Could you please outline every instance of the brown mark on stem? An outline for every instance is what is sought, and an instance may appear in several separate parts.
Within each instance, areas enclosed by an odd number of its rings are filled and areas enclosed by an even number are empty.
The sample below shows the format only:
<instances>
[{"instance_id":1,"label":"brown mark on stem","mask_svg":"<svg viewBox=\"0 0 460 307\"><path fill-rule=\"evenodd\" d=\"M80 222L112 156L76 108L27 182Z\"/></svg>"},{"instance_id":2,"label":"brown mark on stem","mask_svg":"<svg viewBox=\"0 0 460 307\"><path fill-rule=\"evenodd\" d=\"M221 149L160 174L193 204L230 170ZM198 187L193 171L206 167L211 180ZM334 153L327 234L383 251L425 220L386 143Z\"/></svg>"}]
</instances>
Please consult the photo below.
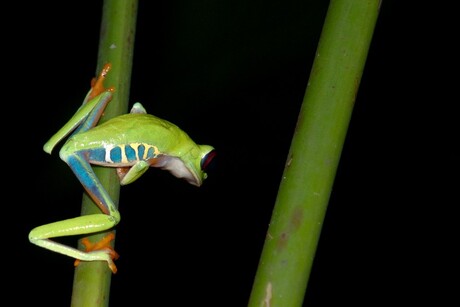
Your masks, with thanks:
<instances>
[{"instance_id":1,"label":"brown mark on stem","mask_svg":"<svg viewBox=\"0 0 460 307\"><path fill-rule=\"evenodd\" d=\"M298 230L302 224L303 218L303 214L304 210L301 206L297 206L293 211L290 217L290 219L285 231L281 232L281 233L278 238L277 243L277 248L280 249L284 249L286 246L288 242L289 236L294 232Z\"/></svg>"},{"instance_id":2,"label":"brown mark on stem","mask_svg":"<svg viewBox=\"0 0 460 307\"><path fill-rule=\"evenodd\" d=\"M263 306L265 307L269 307L271 306L272 290L272 286L271 282L269 282L266 287L266 291L264 300L263 301Z\"/></svg>"}]
</instances>

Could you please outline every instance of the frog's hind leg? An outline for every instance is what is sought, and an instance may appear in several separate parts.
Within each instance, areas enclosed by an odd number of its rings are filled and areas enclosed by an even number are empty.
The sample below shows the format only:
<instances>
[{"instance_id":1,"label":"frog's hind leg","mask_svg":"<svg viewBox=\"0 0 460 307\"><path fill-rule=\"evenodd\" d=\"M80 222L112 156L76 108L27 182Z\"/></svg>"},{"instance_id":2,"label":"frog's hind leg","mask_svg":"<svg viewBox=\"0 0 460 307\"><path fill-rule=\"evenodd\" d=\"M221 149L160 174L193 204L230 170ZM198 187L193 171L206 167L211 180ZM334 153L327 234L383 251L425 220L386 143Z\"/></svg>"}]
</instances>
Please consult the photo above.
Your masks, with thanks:
<instances>
[{"instance_id":1,"label":"frog's hind leg","mask_svg":"<svg viewBox=\"0 0 460 307\"><path fill-rule=\"evenodd\" d=\"M68 122L56 133L46 142L43 148L45 152L50 153L57 144L68 135L73 132L73 134L86 131L95 126L99 120L105 108L111 99L113 94L109 91L107 91L81 106Z\"/></svg>"},{"instance_id":2,"label":"frog's hind leg","mask_svg":"<svg viewBox=\"0 0 460 307\"><path fill-rule=\"evenodd\" d=\"M116 207L108 193L94 172L89 162L85 158L87 153L83 151L67 154L61 151L60 154L61 159L67 163L74 173L88 194L103 213L112 216L112 226L116 225L120 219L120 215Z\"/></svg>"}]
</instances>

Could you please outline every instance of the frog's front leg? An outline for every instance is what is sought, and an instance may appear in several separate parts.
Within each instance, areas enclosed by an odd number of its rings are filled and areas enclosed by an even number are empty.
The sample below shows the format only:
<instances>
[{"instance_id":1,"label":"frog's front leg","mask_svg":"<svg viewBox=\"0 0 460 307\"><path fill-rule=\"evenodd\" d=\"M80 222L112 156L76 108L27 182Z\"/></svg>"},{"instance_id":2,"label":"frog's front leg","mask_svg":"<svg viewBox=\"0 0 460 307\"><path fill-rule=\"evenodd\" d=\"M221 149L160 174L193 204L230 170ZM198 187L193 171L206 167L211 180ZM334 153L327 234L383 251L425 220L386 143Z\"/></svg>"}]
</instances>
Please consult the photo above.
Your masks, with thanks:
<instances>
[{"instance_id":1,"label":"frog's front leg","mask_svg":"<svg viewBox=\"0 0 460 307\"><path fill-rule=\"evenodd\" d=\"M110 268L115 274L117 268L113 262L117 255L110 246L108 241L104 246L98 246L94 250L88 251L82 251L72 247L50 240L50 238L72 235L85 235L108 230L115 226L120 220L120 215L113 202L95 174L90 164L85 158L85 152L76 152L68 154L61 151L60 156L69 166L73 171L87 192L103 213L99 214L86 215L37 227L30 232L29 237L30 241L37 245L65 255L84 261L107 261Z\"/></svg>"}]
</instances>

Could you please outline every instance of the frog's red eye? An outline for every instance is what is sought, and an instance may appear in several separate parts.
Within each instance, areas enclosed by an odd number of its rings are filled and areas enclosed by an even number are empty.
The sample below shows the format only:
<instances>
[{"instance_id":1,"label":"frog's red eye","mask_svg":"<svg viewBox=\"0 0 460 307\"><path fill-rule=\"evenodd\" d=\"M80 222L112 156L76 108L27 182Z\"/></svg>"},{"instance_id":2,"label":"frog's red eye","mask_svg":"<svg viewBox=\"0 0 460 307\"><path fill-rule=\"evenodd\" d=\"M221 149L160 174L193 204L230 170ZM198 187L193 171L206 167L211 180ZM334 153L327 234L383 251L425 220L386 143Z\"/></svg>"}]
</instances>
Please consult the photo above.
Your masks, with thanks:
<instances>
[{"instance_id":1,"label":"frog's red eye","mask_svg":"<svg viewBox=\"0 0 460 307\"><path fill-rule=\"evenodd\" d=\"M211 163L211 162L216 155L218 153L214 150L212 150L204 156L201 161L201 170L205 172Z\"/></svg>"}]
</instances>

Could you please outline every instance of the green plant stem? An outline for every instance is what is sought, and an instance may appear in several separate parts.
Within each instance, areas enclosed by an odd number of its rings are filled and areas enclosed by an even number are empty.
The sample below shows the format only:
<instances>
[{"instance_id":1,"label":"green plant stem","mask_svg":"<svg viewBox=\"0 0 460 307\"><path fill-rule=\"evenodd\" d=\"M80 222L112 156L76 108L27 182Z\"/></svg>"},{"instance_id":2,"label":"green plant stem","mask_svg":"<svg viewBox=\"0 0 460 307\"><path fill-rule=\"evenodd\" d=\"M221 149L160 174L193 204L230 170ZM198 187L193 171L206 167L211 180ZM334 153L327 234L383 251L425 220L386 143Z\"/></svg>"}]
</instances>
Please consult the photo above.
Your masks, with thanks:
<instances>
[{"instance_id":1,"label":"green plant stem","mask_svg":"<svg viewBox=\"0 0 460 307\"><path fill-rule=\"evenodd\" d=\"M302 305L325 214L354 104L379 11L380 0L355 1L351 0L332 0L330 3L301 109L285 167L253 286L248 306L293 307Z\"/></svg>"},{"instance_id":2,"label":"green plant stem","mask_svg":"<svg viewBox=\"0 0 460 307\"><path fill-rule=\"evenodd\" d=\"M96 76L100 72L104 64L111 63L112 67L105 81L106 86L114 86L115 90L113 98L101 118L100 123L120 114L127 113L132 66L138 0L104 0L100 33L100 41ZM81 262L75 269L71 306L76 307L91 307L108 306L109 302L111 277L112 273L104 260L93 262ZM114 169L94 167L96 174L114 202L118 207L120 184ZM99 209L85 193L82 202L82 215L100 213ZM88 237L92 242L99 241L106 233L92 235ZM78 248L85 249L80 242Z\"/></svg>"}]
</instances>

